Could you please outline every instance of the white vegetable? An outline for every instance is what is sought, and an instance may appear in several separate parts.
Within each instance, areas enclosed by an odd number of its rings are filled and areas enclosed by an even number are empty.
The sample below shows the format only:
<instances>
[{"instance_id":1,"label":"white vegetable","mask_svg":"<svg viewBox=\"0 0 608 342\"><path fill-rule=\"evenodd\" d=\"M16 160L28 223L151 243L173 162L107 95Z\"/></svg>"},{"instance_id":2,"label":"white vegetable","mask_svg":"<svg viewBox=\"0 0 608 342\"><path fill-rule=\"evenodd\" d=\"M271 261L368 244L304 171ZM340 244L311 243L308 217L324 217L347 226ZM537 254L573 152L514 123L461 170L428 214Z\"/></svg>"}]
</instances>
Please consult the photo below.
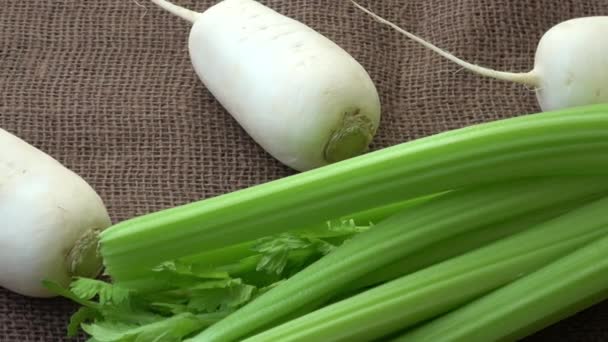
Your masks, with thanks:
<instances>
[{"instance_id":1,"label":"white vegetable","mask_svg":"<svg viewBox=\"0 0 608 342\"><path fill-rule=\"evenodd\" d=\"M297 170L304 171L364 153L376 132L380 118L380 101L375 86L364 68L351 56L336 44L302 23L284 16L253 0L223 0L200 14L161 0L151 0L168 11L193 23L189 39L189 50L194 69L206 87L254 140L276 159Z\"/></svg>"},{"instance_id":2,"label":"white vegetable","mask_svg":"<svg viewBox=\"0 0 608 342\"><path fill-rule=\"evenodd\" d=\"M608 16L600 16L576 18L559 23L547 31L540 40L536 50L534 67L530 72L516 73L498 71L472 64L458 58L453 55L406 31L358 4L353 1L355 5L378 21L391 27L409 38L461 66L480 75L522 84L535 88L540 108L545 111L608 102Z\"/></svg>"},{"instance_id":3,"label":"white vegetable","mask_svg":"<svg viewBox=\"0 0 608 342\"><path fill-rule=\"evenodd\" d=\"M95 191L80 177L63 166L56 160L17 137L0 128L0 286L23 295L37 297L48 297L53 296L42 284L42 280L50 280L66 286L73 276L85 276L94 277L100 271L102 263L97 251L97 233L110 225L110 219L102 201Z\"/></svg>"}]
</instances>

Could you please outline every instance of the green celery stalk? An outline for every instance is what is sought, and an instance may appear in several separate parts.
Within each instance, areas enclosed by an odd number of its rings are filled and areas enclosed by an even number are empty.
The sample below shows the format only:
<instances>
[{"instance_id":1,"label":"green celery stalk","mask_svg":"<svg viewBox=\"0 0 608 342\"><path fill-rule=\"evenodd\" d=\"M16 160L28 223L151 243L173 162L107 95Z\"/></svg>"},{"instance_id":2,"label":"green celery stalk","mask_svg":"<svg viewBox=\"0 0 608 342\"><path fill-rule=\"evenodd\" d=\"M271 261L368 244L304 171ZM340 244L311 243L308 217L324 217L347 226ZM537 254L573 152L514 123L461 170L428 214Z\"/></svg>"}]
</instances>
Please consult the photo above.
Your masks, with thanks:
<instances>
[{"instance_id":1,"label":"green celery stalk","mask_svg":"<svg viewBox=\"0 0 608 342\"><path fill-rule=\"evenodd\" d=\"M511 235L515 234L572 210L598 198L596 197L590 198L548 208L517 217L497 224L493 224L471 232L467 232L448 239L440 241L387 266L374 270L348 285L346 289L340 292L342 297L354 294L362 289L380 284L414 272L465 253Z\"/></svg>"},{"instance_id":2,"label":"green celery stalk","mask_svg":"<svg viewBox=\"0 0 608 342\"><path fill-rule=\"evenodd\" d=\"M204 265L209 268L215 268L258 254L252 249L257 241L248 241L235 245L231 245L225 248L215 249L180 259L183 263L190 264ZM376 224L401 210L417 205L426 201L430 200L433 196L411 199L355 213L347 217L341 218L335 221L352 220L356 225L365 226L370 224ZM320 237L331 236L331 232L327 226L333 222L323 222L308 228L302 232L312 234ZM340 224L340 221L334 224Z\"/></svg>"},{"instance_id":3,"label":"green celery stalk","mask_svg":"<svg viewBox=\"0 0 608 342\"><path fill-rule=\"evenodd\" d=\"M204 252L176 260L184 265L189 265L198 270L213 270L226 272L233 277L238 277L242 274L255 269L261 255L253 249L258 240L254 240ZM399 211L425 202L441 194L435 194L428 196L420 197L390 204L385 206L370 209L337 219L332 222L323 222L307 228L303 231L297 233L320 238L329 238L341 240L352 237L353 233L348 236L342 230L334 228L344 224L348 226L353 225L363 227L376 224ZM152 291L163 285L156 281L156 273L149 268L132 269L129 280L121 282L121 286L142 291Z\"/></svg>"},{"instance_id":4,"label":"green celery stalk","mask_svg":"<svg viewBox=\"0 0 608 342\"><path fill-rule=\"evenodd\" d=\"M608 216L602 214L608 212L608 196L535 227L468 253L395 280L281 325L245 340L251 342L282 341L286 342L305 341L333 341L372 340L414 325L446 312L549 264L554 260L608 233ZM451 325L440 331L430 327L426 331L438 332L430 336L425 335L415 341L448 341L443 333L460 326L452 321ZM461 341L494 341L494 334L475 339L470 335ZM469 315L468 319L477 322L486 315L493 315L489 310L480 315ZM461 319L460 324L467 326Z\"/></svg>"},{"instance_id":5,"label":"green celery stalk","mask_svg":"<svg viewBox=\"0 0 608 342\"><path fill-rule=\"evenodd\" d=\"M509 334L505 334L505 337L497 340L500 342L504 342L517 341L571 316L602 302L608 299L608 287L603 290L599 290L591 294L584 298L577 298L572 300L568 305L564 305L544 314L544 316L532 317L525 323L523 323L515 329Z\"/></svg>"},{"instance_id":6,"label":"green celery stalk","mask_svg":"<svg viewBox=\"0 0 608 342\"><path fill-rule=\"evenodd\" d=\"M100 234L100 247L107 273L117 282L137 278L137 270L155 266L162 262L253 240L261 237L308 227L357 212L422 196L469 186L536 176L567 175L606 175L608 168L608 105L591 106L523 116L464 128L405 143L314 170L231 193L146 215L121 222Z\"/></svg>"},{"instance_id":7,"label":"green celery stalk","mask_svg":"<svg viewBox=\"0 0 608 342\"><path fill-rule=\"evenodd\" d=\"M182 258L177 260L179 264L188 266L196 273L208 271L223 273L233 278L241 278L247 283L253 285L262 285L266 283L271 283L283 278L265 274L257 270L257 266L262 258L261 254L254 249L259 240L255 240ZM349 217L345 217L332 222L326 222L315 227L310 227L306 231L294 232L304 237L320 238L339 245L364 229L368 229L397 212L422 203L431 199L439 194L435 195L411 199L393 204L356 213ZM137 269L137 279L121 282L121 286L146 293L157 291L168 285L158 279L158 273L151 269ZM294 263L314 258L317 253L312 247L307 250L291 251L289 258Z\"/></svg>"},{"instance_id":8,"label":"green celery stalk","mask_svg":"<svg viewBox=\"0 0 608 342\"><path fill-rule=\"evenodd\" d=\"M515 341L588 307L608 298L608 236L572 252L537 271L437 319L399 337L395 341L411 342L424 341L444 341L448 342L459 341ZM605 211L590 219L604 222L604 226L607 227Z\"/></svg>"},{"instance_id":9,"label":"green celery stalk","mask_svg":"<svg viewBox=\"0 0 608 342\"><path fill-rule=\"evenodd\" d=\"M424 248L423 251L415 253L387 266L374 270L357 280L350 283L336 295L330 295L310 303L294 312L255 331L260 332L281 324L309 313L321 307L353 296L363 291L367 288L395 279L478 248L500 239L514 234L561 215L573 209L597 199L597 196L575 202L548 208L508 220L499 224L495 224L450 238Z\"/></svg>"},{"instance_id":10,"label":"green celery stalk","mask_svg":"<svg viewBox=\"0 0 608 342\"><path fill-rule=\"evenodd\" d=\"M444 239L494 223L538 210L588 197L595 194L606 194L608 182L603 178L586 177L582 178L537 178L457 190L435 198L416 207L407 209L383 221L372 229L355 237L332 252L209 328L191 341L232 341L247 335L258 328L277 320L300 307L337 291L371 271L389 264Z\"/></svg>"}]
</instances>

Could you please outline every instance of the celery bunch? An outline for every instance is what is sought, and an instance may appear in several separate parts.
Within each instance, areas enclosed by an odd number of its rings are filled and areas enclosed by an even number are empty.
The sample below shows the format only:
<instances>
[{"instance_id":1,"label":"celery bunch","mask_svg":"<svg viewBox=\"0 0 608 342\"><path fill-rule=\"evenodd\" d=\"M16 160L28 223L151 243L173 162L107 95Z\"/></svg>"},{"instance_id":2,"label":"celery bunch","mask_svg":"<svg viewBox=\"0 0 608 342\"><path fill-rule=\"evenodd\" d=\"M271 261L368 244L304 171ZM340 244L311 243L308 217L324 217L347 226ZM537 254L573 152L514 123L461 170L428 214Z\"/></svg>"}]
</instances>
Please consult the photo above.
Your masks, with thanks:
<instances>
[{"instance_id":1,"label":"celery bunch","mask_svg":"<svg viewBox=\"0 0 608 342\"><path fill-rule=\"evenodd\" d=\"M83 305L73 318L69 330L72 335L80 327L96 341L305 341L372 340L401 334L400 340L480 341L521 337L607 297L608 287L604 279L608 250L589 243L608 236L608 121L608 104L524 116L468 127L409 142L265 184L140 217L117 224L100 235L100 249L110 281L76 279L68 290L47 283L48 288ZM567 300L549 305L543 300L563 295ZM491 311L492 306L505 304L503 310ZM543 281L556 286L539 287ZM481 314L488 319L470 319ZM528 320L520 319L527 312Z\"/></svg>"}]
</instances>

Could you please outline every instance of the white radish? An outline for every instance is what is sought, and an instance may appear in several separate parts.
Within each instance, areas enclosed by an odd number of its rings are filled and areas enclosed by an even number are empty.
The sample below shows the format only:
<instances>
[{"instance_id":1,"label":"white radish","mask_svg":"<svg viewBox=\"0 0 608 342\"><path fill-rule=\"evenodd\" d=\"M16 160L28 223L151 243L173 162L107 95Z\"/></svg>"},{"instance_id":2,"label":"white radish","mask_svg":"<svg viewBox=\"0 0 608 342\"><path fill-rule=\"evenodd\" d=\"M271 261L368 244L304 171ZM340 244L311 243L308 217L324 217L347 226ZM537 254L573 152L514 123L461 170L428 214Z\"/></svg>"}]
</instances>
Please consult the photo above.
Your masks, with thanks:
<instances>
[{"instance_id":1,"label":"white radish","mask_svg":"<svg viewBox=\"0 0 608 342\"><path fill-rule=\"evenodd\" d=\"M332 41L302 23L287 17L253 0L224 0L200 13L177 6L164 0L152 0L156 5L194 24L189 35L189 52L194 69L205 86L251 137L272 156L287 166L300 171L312 169L364 153L376 132L380 119L380 101L375 86L367 72L354 58Z\"/></svg>"},{"instance_id":2,"label":"white radish","mask_svg":"<svg viewBox=\"0 0 608 342\"><path fill-rule=\"evenodd\" d=\"M102 261L97 250L97 234L111 223L104 204L96 192L79 176L62 165L58 161L5 130L0 129L0 286L23 295L35 297L50 297L55 295L43 287L42 280L49 280L64 286L68 285L73 276L94 277L101 271Z\"/></svg>"},{"instance_id":3,"label":"white radish","mask_svg":"<svg viewBox=\"0 0 608 342\"><path fill-rule=\"evenodd\" d=\"M371 16L380 23L387 25L420 44L468 70L483 76L523 84L535 89L538 102L543 111L555 110L564 108L595 104L608 103L608 16L597 16L576 18L561 22L548 30L541 38L538 44L535 56L534 68L530 72L515 73L494 70L469 63L404 30L393 23L381 17L351 0L357 7Z\"/></svg>"}]
</instances>

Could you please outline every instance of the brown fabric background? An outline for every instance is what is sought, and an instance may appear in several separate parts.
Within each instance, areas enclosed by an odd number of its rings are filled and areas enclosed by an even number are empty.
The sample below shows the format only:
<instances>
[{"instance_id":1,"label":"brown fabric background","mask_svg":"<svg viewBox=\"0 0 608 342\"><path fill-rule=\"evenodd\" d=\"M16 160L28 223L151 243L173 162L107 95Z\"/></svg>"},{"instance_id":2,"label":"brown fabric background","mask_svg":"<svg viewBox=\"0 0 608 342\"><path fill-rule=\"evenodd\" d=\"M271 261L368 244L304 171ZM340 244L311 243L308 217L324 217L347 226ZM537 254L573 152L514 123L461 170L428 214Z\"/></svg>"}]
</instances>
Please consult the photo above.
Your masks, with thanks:
<instances>
[{"instance_id":1,"label":"brown fabric background","mask_svg":"<svg viewBox=\"0 0 608 342\"><path fill-rule=\"evenodd\" d=\"M197 79L191 67L186 45L189 24L158 9L144 0L139 5L133 0L1 0L0 13L0 126L18 135L52 155L88 180L104 198L115 221L269 181L293 173L261 151L215 101ZM340 44L367 68L381 93L383 108L382 124L374 145L375 149L454 128L538 111L534 94L524 87L473 76L373 21L344 0L267 0L262 2L283 13L306 23ZM543 32L560 21L576 16L608 14L608 3L604 0L369 0L361 2L385 17L470 61L496 68L520 71L531 69L536 44ZM68 319L75 306L63 300L31 300L0 290L0 341L62 341ZM608 341L608 303L604 303L531 337L529 341ZM202 0L181 0L176 3L202 11L216 1Z\"/></svg>"}]
</instances>

